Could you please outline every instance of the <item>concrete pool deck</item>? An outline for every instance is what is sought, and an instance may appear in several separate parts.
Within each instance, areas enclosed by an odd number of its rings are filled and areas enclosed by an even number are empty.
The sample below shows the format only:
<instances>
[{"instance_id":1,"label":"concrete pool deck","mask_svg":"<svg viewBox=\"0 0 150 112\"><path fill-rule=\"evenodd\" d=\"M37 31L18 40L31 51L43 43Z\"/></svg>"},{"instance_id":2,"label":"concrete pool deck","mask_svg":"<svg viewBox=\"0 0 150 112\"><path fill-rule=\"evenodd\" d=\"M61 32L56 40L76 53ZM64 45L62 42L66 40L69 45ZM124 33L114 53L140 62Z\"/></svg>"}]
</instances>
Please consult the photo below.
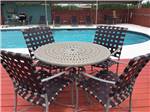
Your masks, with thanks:
<instances>
[{"instance_id":1,"label":"concrete pool deck","mask_svg":"<svg viewBox=\"0 0 150 112\"><path fill-rule=\"evenodd\" d=\"M133 58L133 57L148 53L150 53L150 40L142 43L130 45L127 45L123 46L122 54L121 55L121 59L126 59ZM113 26L119 26L128 28L128 30L138 32L143 33L150 36L150 28L137 25L131 24L118 24ZM67 25L59 26L55 27L57 26L52 26L50 25L51 28L58 29L75 29L79 28L77 29L82 28L82 29L85 28L97 28L95 27L99 25L92 25L88 26L82 25L75 26ZM7 30L12 29L26 29L24 28L35 27L39 25L33 25L31 26L22 26L6 27L0 27L0 29L7 29L5 30L9 29ZM4 49L7 50L15 52L24 53L29 53L27 48L14 48L10 49ZM101 25L107 25L105 24L98 24Z\"/></svg>"}]
</instances>

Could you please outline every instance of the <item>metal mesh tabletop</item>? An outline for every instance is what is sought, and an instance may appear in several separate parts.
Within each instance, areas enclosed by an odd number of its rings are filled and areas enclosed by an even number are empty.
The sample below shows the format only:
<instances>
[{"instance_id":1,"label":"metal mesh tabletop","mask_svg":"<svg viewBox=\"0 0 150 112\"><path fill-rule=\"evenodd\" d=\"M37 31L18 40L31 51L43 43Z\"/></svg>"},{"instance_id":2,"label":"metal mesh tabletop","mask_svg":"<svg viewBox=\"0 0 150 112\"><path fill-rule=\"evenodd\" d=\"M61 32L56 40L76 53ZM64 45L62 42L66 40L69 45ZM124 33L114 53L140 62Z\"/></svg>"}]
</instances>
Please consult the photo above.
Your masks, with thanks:
<instances>
[{"instance_id":1,"label":"metal mesh tabletop","mask_svg":"<svg viewBox=\"0 0 150 112\"><path fill-rule=\"evenodd\" d=\"M46 63L55 65L60 66L82 66L86 65L95 64L100 62L106 59L110 56L110 52L107 48L100 45L95 44L91 43L83 42L62 42L60 43L53 43L45 45L37 49L34 53L36 58Z\"/></svg>"}]
</instances>

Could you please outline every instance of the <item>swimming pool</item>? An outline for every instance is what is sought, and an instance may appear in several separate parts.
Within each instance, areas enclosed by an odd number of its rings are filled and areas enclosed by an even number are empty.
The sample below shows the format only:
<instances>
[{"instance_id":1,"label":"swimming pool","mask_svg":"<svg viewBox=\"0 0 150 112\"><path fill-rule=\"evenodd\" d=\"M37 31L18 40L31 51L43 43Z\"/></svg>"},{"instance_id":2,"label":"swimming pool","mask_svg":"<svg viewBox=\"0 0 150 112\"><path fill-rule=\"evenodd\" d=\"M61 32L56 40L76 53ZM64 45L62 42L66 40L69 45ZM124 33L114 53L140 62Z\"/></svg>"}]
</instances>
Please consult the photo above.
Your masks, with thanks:
<instances>
[{"instance_id":1,"label":"swimming pool","mask_svg":"<svg viewBox=\"0 0 150 112\"><path fill-rule=\"evenodd\" d=\"M53 30L53 35L56 42L73 41L78 41L89 42L93 42L94 37L95 33L95 29L72 29L74 30L70 29L72 30ZM23 36L22 32L18 30L10 30L6 31L7 30L0 32L1 34L0 41L1 39L1 48L26 48L26 46ZM150 36L139 33L133 32L128 31L130 32L127 32L125 39L124 45L129 45L145 42L149 40L150 40Z\"/></svg>"}]
</instances>

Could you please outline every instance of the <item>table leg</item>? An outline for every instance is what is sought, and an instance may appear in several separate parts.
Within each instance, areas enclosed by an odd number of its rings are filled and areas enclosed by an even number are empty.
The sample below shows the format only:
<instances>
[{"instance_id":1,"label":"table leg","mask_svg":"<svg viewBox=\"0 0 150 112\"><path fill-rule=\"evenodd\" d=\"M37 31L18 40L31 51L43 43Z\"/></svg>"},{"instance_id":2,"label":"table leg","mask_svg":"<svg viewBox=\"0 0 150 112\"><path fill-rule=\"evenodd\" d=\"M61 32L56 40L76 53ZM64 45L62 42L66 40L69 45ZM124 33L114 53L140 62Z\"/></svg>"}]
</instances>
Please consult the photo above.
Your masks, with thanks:
<instances>
[{"instance_id":1,"label":"table leg","mask_svg":"<svg viewBox=\"0 0 150 112\"><path fill-rule=\"evenodd\" d=\"M71 101L72 105L75 105L75 102L74 95L75 97L74 92L74 86L75 88L74 84L75 86L74 81L71 86Z\"/></svg>"},{"instance_id":2,"label":"table leg","mask_svg":"<svg viewBox=\"0 0 150 112\"><path fill-rule=\"evenodd\" d=\"M76 99L75 108L75 112L77 112L79 107L79 103L78 105L79 101L79 96L78 89L77 85L78 85L77 79L75 79L75 85L76 95Z\"/></svg>"}]
</instances>

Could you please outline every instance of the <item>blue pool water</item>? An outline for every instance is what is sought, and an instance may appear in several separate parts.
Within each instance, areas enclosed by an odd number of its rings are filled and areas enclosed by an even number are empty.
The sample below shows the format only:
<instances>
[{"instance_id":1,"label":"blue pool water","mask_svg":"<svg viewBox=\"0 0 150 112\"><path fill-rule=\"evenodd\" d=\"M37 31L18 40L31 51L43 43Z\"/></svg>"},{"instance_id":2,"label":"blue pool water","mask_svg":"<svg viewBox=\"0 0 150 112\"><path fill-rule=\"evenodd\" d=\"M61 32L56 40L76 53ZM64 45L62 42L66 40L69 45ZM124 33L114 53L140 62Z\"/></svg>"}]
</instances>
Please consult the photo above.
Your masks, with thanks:
<instances>
[{"instance_id":1,"label":"blue pool water","mask_svg":"<svg viewBox=\"0 0 150 112\"><path fill-rule=\"evenodd\" d=\"M53 30L53 35L56 42L71 41L78 41L89 42L93 42L94 37L95 33L95 30L93 29L88 30L86 29L80 29L82 30L77 29L75 30ZM18 30L19 31L2 31L0 32L1 34L0 41L1 39L1 48L26 48L26 46L23 36L22 32ZM127 32L125 39L124 45L128 45L140 43L150 40L150 37L146 35L134 32Z\"/></svg>"}]
</instances>

